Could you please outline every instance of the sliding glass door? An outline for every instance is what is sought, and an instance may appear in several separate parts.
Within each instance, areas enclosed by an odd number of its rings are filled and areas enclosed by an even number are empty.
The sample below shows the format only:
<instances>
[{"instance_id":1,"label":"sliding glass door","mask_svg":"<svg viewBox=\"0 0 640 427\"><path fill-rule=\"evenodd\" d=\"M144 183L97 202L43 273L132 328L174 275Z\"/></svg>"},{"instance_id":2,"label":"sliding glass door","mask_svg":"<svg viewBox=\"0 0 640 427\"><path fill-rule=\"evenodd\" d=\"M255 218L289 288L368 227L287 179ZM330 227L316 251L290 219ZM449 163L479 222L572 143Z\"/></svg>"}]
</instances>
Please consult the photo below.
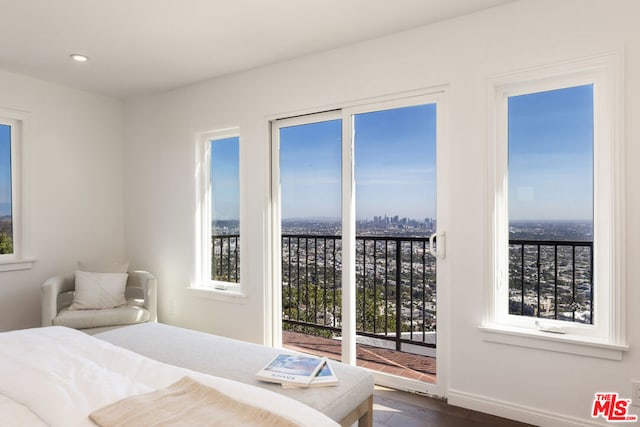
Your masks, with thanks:
<instances>
[{"instance_id":1,"label":"sliding glass door","mask_svg":"<svg viewBox=\"0 0 640 427\"><path fill-rule=\"evenodd\" d=\"M439 95L346 108L340 111L273 121L273 187L276 270L274 284L275 341L287 347L332 358L371 369L382 384L437 394L442 372L436 372L436 358L442 350L438 336L441 329L438 286L444 278L438 267L444 260L444 235L441 228L438 180L443 173L438 162L440 138Z\"/></svg>"},{"instance_id":2,"label":"sliding glass door","mask_svg":"<svg viewBox=\"0 0 640 427\"><path fill-rule=\"evenodd\" d=\"M358 364L399 376L432 383L436 383L436 286L437 260L430 251L430 238L436 231L436 103L397 108L353 114L354 147L356 246L356 341L363 351L358 351Z\"/></svg>"}]
</instances>

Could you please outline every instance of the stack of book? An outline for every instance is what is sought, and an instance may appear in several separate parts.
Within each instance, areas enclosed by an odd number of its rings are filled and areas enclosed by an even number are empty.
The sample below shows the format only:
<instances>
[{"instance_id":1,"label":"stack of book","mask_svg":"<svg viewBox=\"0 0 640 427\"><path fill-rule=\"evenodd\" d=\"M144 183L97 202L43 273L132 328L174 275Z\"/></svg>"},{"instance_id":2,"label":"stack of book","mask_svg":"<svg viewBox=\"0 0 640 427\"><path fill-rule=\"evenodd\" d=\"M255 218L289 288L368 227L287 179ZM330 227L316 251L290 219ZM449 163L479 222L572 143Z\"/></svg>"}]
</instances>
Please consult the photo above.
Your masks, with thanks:
<instances>
[{"instance_id":1,"label":"stack of book","mask_svg":"<svg viewBox=\"0 0 640 427\"><path fill-rule=\"evenodd\" d=\"M297 388L312 387L333 386L337 384L338 380L326 358L319 358L311 356L284 354L279 354L273 359L262 369L256 374L258 379L269 382L280 383L283 388Z\"/></svg>"}]
</instances>

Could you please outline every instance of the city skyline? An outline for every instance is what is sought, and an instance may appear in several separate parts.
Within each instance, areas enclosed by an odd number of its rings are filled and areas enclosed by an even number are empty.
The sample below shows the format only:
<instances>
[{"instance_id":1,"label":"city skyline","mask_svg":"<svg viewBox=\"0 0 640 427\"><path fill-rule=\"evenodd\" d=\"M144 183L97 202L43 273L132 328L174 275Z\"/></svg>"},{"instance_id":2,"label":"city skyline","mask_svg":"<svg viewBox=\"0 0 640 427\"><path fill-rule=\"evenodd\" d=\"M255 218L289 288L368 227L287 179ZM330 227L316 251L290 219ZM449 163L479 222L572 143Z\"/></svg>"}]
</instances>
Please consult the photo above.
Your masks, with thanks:
<instances>
[{"instance_id":1,"label":"city skyline","mask_svg":"<svg viewBox=\"0 0 640 427\"><path fill-rule=\"evenodd\" d=\"M394 210L397 216L411 218L436 218L436 128L437 108L435 103L359 114L354 116L354 138L356 213L357 218L369 217L384 211Z\"/></svg>"}]
</instances>

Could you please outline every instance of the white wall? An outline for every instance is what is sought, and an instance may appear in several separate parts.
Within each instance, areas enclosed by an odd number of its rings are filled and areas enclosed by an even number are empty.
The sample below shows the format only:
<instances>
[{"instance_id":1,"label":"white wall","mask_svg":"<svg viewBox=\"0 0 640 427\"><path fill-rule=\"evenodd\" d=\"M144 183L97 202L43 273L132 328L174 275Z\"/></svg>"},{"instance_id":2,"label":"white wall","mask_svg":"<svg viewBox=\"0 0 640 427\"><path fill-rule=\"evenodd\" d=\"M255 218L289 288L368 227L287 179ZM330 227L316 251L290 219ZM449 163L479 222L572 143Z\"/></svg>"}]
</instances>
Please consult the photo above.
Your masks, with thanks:
<instances>
[{"instance_id":1,"label":"white wall","mask_svg":"<svg viewBox=\"0 0 640 427\"><path fill-rule=\"evenodd\" d=\"M0 107L28 112L27 134L23 154L24 191L26 210L26 230L30 249L26 255L32 256L37 260L31 270L0 272L0 331L40 326L40 285L48 277L62 273L71 274L76 268L78 261L119 260L124 259L123 209L123 135L122 104L118 101L5 72L0 72Z\"/></svg>"},{"instance_id":2,"label":"white wall","mask_svg":"<svg viewBox=\"0 0 640 427\"><path fill-rule=\"evenodd\" d=\"M126 105L125 191L127 251L133 263L158 275L161 321L258 342L264 339L264 292L267 258L262 249L267 233L269 162L268 118L275 114L332 106L353 100L443 84L449 84L450 206L448 245L450 283L450 394L477 398L481 409L544 424L583 425L592 422L588 416L595 391L615 391L630 397L630 378L640 379L640 330L640 314L631 309L638 306L640 291L635 285L640 278L640 248L635 239L640 236L640 194L634 186L640 182L639 122L640 108L640 4L635 0L523 0L505 6L393 36L213 80L164 94L133 100ZM628 310L627 322L629 351L617 362L485 342L478 329L483 313L483 254L478 251L484 246L485 203L486 105L483 95L486 76L624 48L626 59L627 234L628 240L627 290ZM250 236L251 246L242 248L243 279L250 297L242 304L200 298L186 291L194 276L195 165L195 133L236 124L241 128L241 155L244 198L243 234Z\"/></svg>"}]
</instances>

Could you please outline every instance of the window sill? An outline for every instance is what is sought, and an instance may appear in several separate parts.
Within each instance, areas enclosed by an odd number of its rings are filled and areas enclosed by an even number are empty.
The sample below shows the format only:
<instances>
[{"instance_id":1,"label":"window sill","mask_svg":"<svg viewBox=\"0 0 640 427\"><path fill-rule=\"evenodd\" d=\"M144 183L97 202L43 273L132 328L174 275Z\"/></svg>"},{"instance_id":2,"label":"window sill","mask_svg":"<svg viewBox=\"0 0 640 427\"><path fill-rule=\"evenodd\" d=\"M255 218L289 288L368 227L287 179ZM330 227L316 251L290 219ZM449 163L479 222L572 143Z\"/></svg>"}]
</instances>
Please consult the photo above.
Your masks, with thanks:
<instances>
[{"instance_id":1,"label":"window sill","mask_svg":"<svg viewBox=\"0 0 640 427\"><path fill-rule=\"evenodd\" d=\"M246 302L247 298L247 295L237 288L219 289L204 287L195 287L191 286L186 289L190 293L195 297L228 302L241 304Z\"/></svg>"},{"instance_id":2,"label":"window sill","mask_svg":"<svg viewBox=\"0 0 640 427\"><path fill-rule=\"evenodd\" d=\"M568 334L556 334L534 330L496 325L483 325L478 327L484 334L485 341L516 346L532 348L556 352L580 355L590 357L614 360L622 360L623 353L629 350L629 347L625 345L614 344L587 337Z\"/></svg>"},{"instance_id":3,"label":"window sill","mask_svg":"<svg viewBox=\"0 0 640 427\"><path fill-rule=\"evenodd\" d=\"M11 271L31 269L36 260L34 259L19 259L12 258L4 260L0 258L0 272L4 272Z\"/></svg>"}]
</instances>

